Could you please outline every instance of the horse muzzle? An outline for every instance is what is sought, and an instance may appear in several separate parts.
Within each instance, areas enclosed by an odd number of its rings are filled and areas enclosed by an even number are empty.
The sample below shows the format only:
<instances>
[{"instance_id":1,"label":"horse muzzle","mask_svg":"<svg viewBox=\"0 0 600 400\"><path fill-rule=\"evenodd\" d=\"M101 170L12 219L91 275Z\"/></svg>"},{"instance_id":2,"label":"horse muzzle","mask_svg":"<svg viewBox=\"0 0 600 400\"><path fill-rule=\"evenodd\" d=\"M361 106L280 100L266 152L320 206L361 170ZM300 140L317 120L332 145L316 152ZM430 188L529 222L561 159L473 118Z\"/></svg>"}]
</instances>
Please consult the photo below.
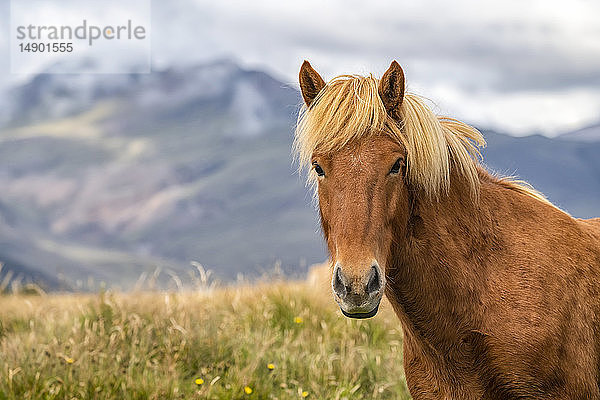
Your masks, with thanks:
<instances>
[{"instance_id":1,"label":"horse muzzle","mask_svg":"<svg viewBox=\"0 0 600 400\"><path fill-rule=\"evenodd\" d=\"M375 262L364 276L358 276L351 277L344 273L341 266L335 265L332 283L332 287L335 299L344 315L350 318L363 319L375 316L378 311L379 305L383 295L385 283L383 275L378 264Z\"/></svg>"}]
</instances>

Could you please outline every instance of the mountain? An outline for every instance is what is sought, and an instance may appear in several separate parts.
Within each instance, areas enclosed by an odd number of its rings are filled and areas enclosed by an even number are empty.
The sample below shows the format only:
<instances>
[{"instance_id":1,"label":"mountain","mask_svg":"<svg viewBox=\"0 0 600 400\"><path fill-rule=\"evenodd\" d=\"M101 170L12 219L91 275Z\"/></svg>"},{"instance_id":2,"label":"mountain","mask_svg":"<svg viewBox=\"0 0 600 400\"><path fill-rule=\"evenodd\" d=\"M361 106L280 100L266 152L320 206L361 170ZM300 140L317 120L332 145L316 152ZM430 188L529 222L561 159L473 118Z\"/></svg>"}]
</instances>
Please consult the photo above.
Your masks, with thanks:
<instances>
[{"instance_id":1,"label":"mountain","mask_svg":"<svg viewBox=\"0 0 600 400\"><path fill-rule=\"evenodd\" d=\"M92 287L102 281L112 286L132 287L141 275L159 267L168 272L162 275L166 283L170 275L188 276L191 261L199 262L223 280L232 280L240 273L253 276L280 264L287 274L302 275L307 266L326 257L311 196L291 160L292 132L301 99L297 90L260 71L244 69L226 60L192 67L167 69L144 75L64 75L42 74L10 91L11 106L2 114L5 124L0 133L0 259L5 265L0 275L10 270L25 280L42 281L48 289ZM491 169L525 178L571 214L582 217L600 214L600 166L597 156L600 143L538 137L517 138L493 132L485 132L488 143L484 158Z\"/></svg>"},{"instance_id":2,"label":"mountain","mask_svg":"<svg viewBox=\"0 0 600 400\"><path fill-rule=\"evenodd\" d=\"M62 275L74 282L88 277L125 287L131 286L143 272L159 267L186 274L191 260L198 261L224 279L234 279L240 271L251 275L272 269L277 262L289 273L301 273L298 268L325 258L323 246L316 233L318 226L310 196L291 162L292 130L299 103L297 91L262 72L244 70L230 62L222 61L185 69L171 69L138 77L116 76L121 85L105 86L105 75L95 83L77 76L45 75L13 90L16 99L30 99L15 105L15 113L0 136L0 186L3 190L0 211L0 257L51 276ZM44 112L54 106L47 88L70 95L60 97L60 107Z\"/></svg>"},{"instance_id":3,"label":"mountain","mask_svg":"<svg viewBox=\"0 0 600 400\"><path fill-rule=\"evenodd\" d=\"M580 129L562 134L558 138L562 140L578 141L589 142L595 142L600 141L600 123L599 123Z\"/></svg>"},{"instance_id":4,"label":"mountain","mask_svg":"<svg viewBox=\"0 0 600 400\"><path fill-rule=\"evenodd\" d=\"M574 216L583 218L600 216L600 149L600 141L589 142L549 138L539 135L534 135L523 137L514 137L484 130L487 146L483 152L484 160L489 169L505 175L514 175L528 182L547 196L553 203Z\"/></svg>"}]
</instances>

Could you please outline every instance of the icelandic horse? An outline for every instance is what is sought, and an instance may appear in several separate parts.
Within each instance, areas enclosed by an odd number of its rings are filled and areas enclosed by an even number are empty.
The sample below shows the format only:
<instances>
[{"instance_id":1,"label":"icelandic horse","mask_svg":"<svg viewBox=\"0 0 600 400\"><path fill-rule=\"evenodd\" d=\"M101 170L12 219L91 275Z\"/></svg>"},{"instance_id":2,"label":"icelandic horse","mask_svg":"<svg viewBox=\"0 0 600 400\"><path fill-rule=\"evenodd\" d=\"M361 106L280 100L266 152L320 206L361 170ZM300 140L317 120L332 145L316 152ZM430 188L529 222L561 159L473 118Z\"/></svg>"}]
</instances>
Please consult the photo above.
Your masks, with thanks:
<instances>
[{"instance_id":1,"label":"icelandic horse","mask_svg":"<svg viewBox=\"0 0 600 400\"><path fill-rule=\"evenodd\" d=\"M299 75L304 104L295 133L295 149L301 165L309 169L308 180L314 185L323 232L332 261L332 291L344 315L353 318L374 317L384 292L403 326L404 366L408 388L415 399L600 399L600 219L584 220L571 217L523 182L490 174L480 163L479 147L485 143L479 131L457 120L436 116L418 96L405 92L404 72L395 60L381 78L344 75L327 82L305 60Z\"/></svg>"}]
</instances>

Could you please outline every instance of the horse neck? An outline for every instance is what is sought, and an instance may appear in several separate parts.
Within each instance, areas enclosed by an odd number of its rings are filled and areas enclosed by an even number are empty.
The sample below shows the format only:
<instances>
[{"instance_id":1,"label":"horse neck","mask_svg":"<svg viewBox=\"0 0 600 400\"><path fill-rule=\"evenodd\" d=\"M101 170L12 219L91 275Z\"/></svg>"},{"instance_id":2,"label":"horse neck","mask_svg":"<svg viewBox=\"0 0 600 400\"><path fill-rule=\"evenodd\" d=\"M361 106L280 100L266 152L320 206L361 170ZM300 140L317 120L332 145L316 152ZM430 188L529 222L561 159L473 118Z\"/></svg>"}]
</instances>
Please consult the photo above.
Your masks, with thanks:
<instances>
[{"instance_id":1,"label":"horse neck","mask_svg":"<svg viewBox=\"0 0 600 400\"><path fill-rule=\"evenodd\" d=\"M397 232L406 232L405 237L396 241L390 253L389 267L386 273L388 277L387 295L406 329L420 335L430 335L437 340L453 340L450 336L459 331L465 324L464 318L477 318L479 299L486 283L482 277L481 262L490 253L490 242L495 241L490 215L490 208L469 198L469 189L461 185L461 180L452 176L452 185L447 196L435 202L416 199L408 227ZM469 326L474 321L468 321ZM445 328L445 332L438 331Z\"/></svg>"}]
</instances>

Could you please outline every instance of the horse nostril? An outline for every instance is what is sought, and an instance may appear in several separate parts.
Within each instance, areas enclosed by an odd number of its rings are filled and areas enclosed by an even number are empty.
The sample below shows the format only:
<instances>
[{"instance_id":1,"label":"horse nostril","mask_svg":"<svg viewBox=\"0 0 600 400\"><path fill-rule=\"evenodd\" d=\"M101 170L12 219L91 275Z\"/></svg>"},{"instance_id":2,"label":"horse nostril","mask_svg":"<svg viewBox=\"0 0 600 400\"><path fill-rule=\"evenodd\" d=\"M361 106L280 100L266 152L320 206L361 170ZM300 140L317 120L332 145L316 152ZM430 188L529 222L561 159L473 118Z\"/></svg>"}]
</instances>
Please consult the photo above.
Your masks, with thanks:
<instances>
[{"instance_id":1,"label":"horse nostril","mask_svg":"<svg viewBox=\"0 0 600 400\"><path fill-rule=\"evenodd\" d=\"M372 266L370 275L371 275L367 284L366 290L367 294L371 294L377 292L381 289L381 282L379 270L376 266Z\"/></svg>"},{"instance_id":2,"label":"horse nostril","mask_svg":"<svg viewBox=\"0 0 600 400\"><path fill-rule=\"evenodd\" d=\"M342 268L336 267L334 274L333 288L337 295L341 297L346 295L348 291L341 275L342 274L341 269Z\"/></svg>"}]
</instances>

